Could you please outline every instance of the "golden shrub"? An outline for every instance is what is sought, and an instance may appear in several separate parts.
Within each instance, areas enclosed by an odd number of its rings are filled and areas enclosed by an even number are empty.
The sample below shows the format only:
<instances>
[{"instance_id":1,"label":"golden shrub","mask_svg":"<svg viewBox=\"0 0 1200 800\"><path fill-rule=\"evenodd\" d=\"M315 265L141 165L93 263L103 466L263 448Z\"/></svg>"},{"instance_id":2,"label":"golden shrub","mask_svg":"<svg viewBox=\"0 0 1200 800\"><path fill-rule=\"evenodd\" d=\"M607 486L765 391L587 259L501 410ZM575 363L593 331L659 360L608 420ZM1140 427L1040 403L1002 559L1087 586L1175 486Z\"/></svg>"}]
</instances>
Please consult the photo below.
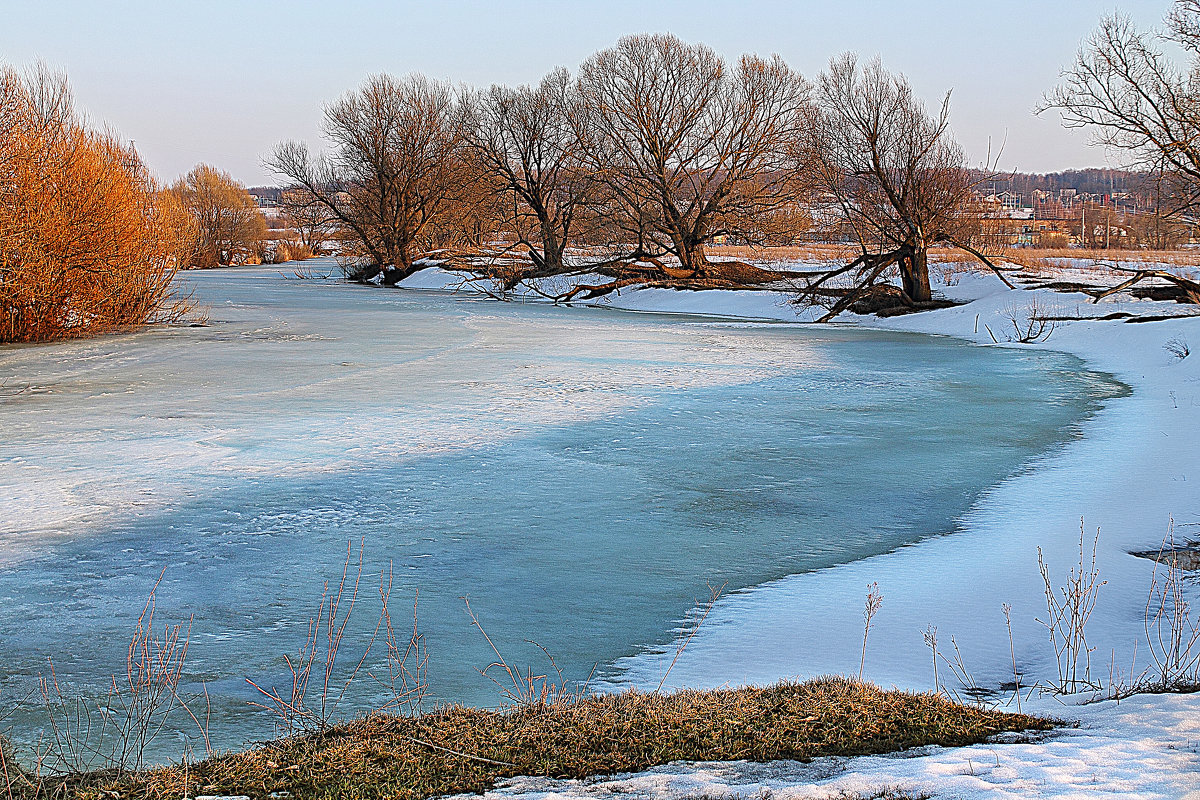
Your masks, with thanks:
<instances>
[{"instance_id":1,"label":"golden shrub","mask_svg":"<svg viewBox=\"0 0 1200 800\"><path fill-rule=\"evenodd\" d=\"M189 212L195 223L196 245L188 266L201 268L260 263L260 252L267 237L267 224L255 201L245 188L227 173L207 164L199 164L170 187L170 191Z\"/></svg>"},{"instance_id":2,"label":"golden shrub","mask_svg":"<svg viewBox=\"0 0 1200 800\"><path fill-rule=\"evenodd\" d=\"M171 284L176 270L190 255L194 224L174 196L161 191L132 149L122 145L113 133L90 130L75 115L66 79L40 70L24 75L0 66L0 341L27 342L69 338L138 325L182 314L186 304L174 295Z\"/></svg>"}]
</instances>

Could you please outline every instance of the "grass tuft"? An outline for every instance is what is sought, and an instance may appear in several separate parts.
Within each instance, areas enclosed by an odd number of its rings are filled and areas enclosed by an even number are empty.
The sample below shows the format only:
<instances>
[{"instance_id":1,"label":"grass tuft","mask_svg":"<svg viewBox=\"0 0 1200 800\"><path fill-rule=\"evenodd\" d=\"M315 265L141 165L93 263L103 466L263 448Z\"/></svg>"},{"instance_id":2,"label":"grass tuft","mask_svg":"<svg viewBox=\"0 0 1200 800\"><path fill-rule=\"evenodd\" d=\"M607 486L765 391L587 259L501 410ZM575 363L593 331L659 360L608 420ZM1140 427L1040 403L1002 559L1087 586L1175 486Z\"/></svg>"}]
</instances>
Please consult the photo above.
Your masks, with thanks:
<instances>
[{"instance_id":1,"label":"grass tuft","mask_svg":"<svg viewBox=\"0 0 1200 800\"><path fill-rule=\"evenodd\" d=\"M887 691L851 679L825 678L803 683L782 683L771 687L679 692L671 695L628 692L587 697L556 704L491 711L454 706L416 717L376 715L336 726L323 733L277 740L243 752L218 756L196 764L143 771L117 778L95 774L75 777L69 786L43 786L41 796L92 798L181 797L214 794L307 798L395 798L402 800L487 791L500 779L522 775L569 778L637 771L676 761L807 759L883 753L930 745L961 746L980 742L999 732L1053 728L1054 721L957 704L937 695Z\"/></svg>"}]
</instances>

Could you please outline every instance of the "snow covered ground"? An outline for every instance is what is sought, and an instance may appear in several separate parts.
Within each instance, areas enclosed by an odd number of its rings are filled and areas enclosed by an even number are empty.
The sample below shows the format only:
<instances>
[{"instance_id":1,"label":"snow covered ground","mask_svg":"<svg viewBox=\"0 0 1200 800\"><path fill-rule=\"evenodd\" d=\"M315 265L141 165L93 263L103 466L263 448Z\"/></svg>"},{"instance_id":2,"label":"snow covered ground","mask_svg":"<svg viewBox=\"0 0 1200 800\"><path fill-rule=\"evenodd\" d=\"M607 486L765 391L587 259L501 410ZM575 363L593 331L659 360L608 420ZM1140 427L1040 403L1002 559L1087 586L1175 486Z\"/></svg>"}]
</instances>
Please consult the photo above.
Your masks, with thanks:
<instances>
[{"instance_id":1,"label":"snow covered ground","mask_svg":"<svg viewBox=\"0 0 1200 800\"><path fill-rule=\"evenodd\" d=\"M1081 437L991 491L949 536L934 537L887 554L779 581L725 597L672 669L669 683L679 686L768 683L782 678L851 672L862 648L862 607L867 585L877 581L885 601L872 629L865 676L878 684L931 689L934 675L922 632L934 626L946 651L951 636L978 685L996 687L1013 676L1002 604L1011 605L1016 656L1023 685L1054 680L1057 666L1037 617L1045 617L1039 548L1058 583L1078 561L1081 518L1090 544L1098 529L1097 563L1104 581L1088 631L1093 681L1126 680L1148 667L1143 616L1152 564L1129 553L1157 549L1172 518L1177 540L1200 539L1200 356L1177 357L1170 349L1200 349L1200 316L1139 323L1090 319L1120 311L1145 316L1189 314L1189 307L1115 295L1095 305L1085 295L1008 289L991 275L955 274L936 288L963 306L887 319L843 315L841 323L964 338L988 346L1052 348L1079 356L1092 368L1112 374L1133 390L1084 423ZM1160 695L1060 710L1056 715L1083 723L1043 744L988 745L903 757L824 761L809 765L689 765L611 780L581 783L515 782L495 794L526 797L635 795L827 797L897 786L949 797L1200 797L1200 696ZM764 292L685 292L650 288L613 294L597 303L611 308L795 322L798 316L781 295ZM656 683L676 652L670 648L626 659L620 684ZM1063 318L1044 342L1028 345L1007 341L1036 303L1038 313ZM413 281L427 288L449 285L449 277L430 270ZM997 419L996 425L1021 425L1021 420Z\"/></svg>"}]
</instances>

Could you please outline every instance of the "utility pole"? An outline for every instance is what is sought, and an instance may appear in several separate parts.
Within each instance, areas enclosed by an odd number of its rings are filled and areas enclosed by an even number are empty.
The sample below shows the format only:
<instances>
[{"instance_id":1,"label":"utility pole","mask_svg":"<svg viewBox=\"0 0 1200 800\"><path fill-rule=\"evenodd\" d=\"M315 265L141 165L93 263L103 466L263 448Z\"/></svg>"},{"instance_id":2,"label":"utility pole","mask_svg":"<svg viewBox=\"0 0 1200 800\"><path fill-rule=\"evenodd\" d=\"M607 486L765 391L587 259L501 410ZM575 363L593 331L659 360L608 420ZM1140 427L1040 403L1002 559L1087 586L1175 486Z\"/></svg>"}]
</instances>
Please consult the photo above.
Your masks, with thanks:
<instances>
[{"instance_id":1,"label":"utility pole","mask_svg":"<svg viewBox=\"0 0 1200 800\"><path fill-rule=\"evenodd\" d=\"M1111 243L1111 236L1112 224L1115 218L1116 203L1114 190L1115 186L1114 176L1110 168L1110 198L1113 204L1113 216L1106 220L1106 237L1105 250L1110 249Z\"/></svg>"}]
</instances>

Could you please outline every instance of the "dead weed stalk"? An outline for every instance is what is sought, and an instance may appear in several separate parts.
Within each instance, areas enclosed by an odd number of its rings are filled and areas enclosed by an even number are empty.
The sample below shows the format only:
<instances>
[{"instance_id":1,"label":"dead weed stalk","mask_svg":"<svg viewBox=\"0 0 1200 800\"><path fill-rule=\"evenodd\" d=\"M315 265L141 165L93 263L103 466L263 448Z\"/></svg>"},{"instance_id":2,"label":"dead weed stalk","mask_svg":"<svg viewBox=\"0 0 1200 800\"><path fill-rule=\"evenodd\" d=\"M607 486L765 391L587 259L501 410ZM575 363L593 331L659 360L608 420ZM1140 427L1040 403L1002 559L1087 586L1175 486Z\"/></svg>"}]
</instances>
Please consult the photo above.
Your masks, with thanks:
<instances>
[{"instance_id":1,"label":"dead weed stalk","mask_svg":"<svg viewBox=\"0 0 1200 800\"><path fill-rule=\"evenodd\" d=\"M873 618L882 605L883 596L879 591L878 582L869 584L864 607L864 629L858 678L861 682L864 672L868 638L873 622Z\"/></svg>"},{"instance_id":2,"label":"dead weed stalk","mask_svg":"<svg viewBox=\"0 0 1200 800\"><path fill-rule=\"evenodd\" d=\"M113 676L109 691L96 701L70 693L60 683L52 661L48 673L39 679L38 692L47 715L47 727L36 753L37 775L60 775L103 769L119 773L143 769L148 750L176 711L182 711L193 721L203 738L207 753L212 754L206 717L203 723L188 705L197 698L186 699L179 694L191 632L191 619L185 624L155 626L156 593L164 577L160 573L139 616L128 647L124 676Z\"/></svg>"},{"instance_id":3,"label":"dead weed stalk","mask_svg":"<svg viewBox=\"0 0 1200 800\"><path fill-rule=\"evenodd\" d=\"M550 666L547 672L536 674L532 667L526 667L524 671L504 657L484 628L472 609L468 598L462 597L473 626L478 629L495 656L495 661L478 671L496 686L506 705L522 708L542 709L568 705L581 699L586 693L586 682L578 687L573 687L546 647L532 640L524 640L542 652ZM497 679L491 671L503 672L504 679Z\"/></svg>"},{"instance_id":4,"label":"dead weed stalk","mask_svg":"<svg viewBox=\"0 0 1200 800\"><path fill-rule=\"evenodd\" d=\"M1161 688L1200 684L1200 621L1192 617L1190 605L1185 595L1182 570L1176 552L1174 536L1174 520L1171 519L1154 563L1144 619L1146 640L1157 671L1156 684Z\"/></svg>"},{"instance_id":5,"label":"dead weed stalk","mask_svg":"<svg viewBox=\"0 0 1200 800\"><path fill-rule=\"evenodd\" d=\"M315 617L309 619L305 641L295 656L283 656L291 676L285 697L278 687L264 688L249 678L246 682L261 694L265 702L251 702L254 706L276 713L279 730L288 734L324 730L328 728L341 701L362 668L370 652L374 637L365 649L361 657L344 680L337 680L336 673L339 653L353 609L357 603L362 573L364 542L360 541L356 560L353 551L353 543L349 542L341 576L335 588L325 581ZM312 686L315 668L317 685ZM352 563L355 570L351 576Z\"/></svg>"},{"instance_id":6,"label":"dead weed stalk","mask_svg":"<svg viewBox=\"0 0 1200 800\"><path fill-rule=\"evenodd\" d=\"M1099 590L1106 582L1099 579L1099 571L1096 565L1099 528L1093 541L1089 560L1085 545L1085 529L1081 518L1078 563L1070 569L1064 586L1054 587L1040 547L1038 549L1038 565L1043 580L1047 612L1046 618L1036 620L1046 628L1056 657L1057 681L1051 688L1057 693L1068 694L1082 689L1098 689L1090 674L1092 649L1087 645L1086 627L1095 605Z\"/></svg>"},{"instance_id":7,"label":"dead weed stalk","mask_svg":"<svg viewBox=\"0 0 1200 800\"><path fill-rule=\"evenodd\" d=\"M412 614L412 631L405 641L395 631L389 609L389 602L393 587L393 576L390 564L385 583L382 574L379 591L381 602L381 621L384 627L386 651L386 677L371 672L367 674L387 689L390 695L388 701L377 710L382 713L397 713L412 716L422 714L423 702L428 695L428 652L424 637L418 630L418 610L419 590L414 595Z\"/></svg>"},{"instance_id":8,"label":"dead weed stalk","mask_svg":"<svg viewBox=\"0 0 1200 800\"><path fill-rule=\"evenodd\" d=\"M656 693L661 691L669 675L691 642L707 619L716 603L722 595L728 583L723 583L719 588L708 585L710 596L708 600L703 602L697 601L691 613L691 623L685 627L685 635L680 638L680 642L672 659L655 689Z\"/></svg>"}]
</instances>

